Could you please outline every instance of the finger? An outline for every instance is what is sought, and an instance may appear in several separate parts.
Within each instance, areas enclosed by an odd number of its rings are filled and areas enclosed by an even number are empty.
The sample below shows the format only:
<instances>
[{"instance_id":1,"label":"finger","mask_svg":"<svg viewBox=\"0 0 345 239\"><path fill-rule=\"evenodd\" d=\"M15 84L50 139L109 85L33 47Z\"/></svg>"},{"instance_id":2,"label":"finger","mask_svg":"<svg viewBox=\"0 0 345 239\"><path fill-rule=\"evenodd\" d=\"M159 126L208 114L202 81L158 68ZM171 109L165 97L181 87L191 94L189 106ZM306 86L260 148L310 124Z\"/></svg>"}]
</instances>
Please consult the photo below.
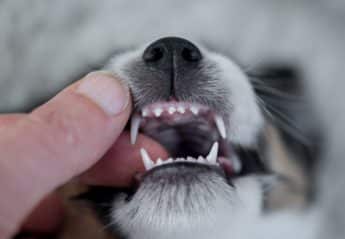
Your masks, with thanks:
<instances>
[{"instance_id":1,"label":"finger","mask_svg":"<svg viewBox=\"0 0 345 239\"><path fill-rule=\"evenodd\" d=\"M101 73L91 73L82 80L65 89L50 101L37 109L17 122L14 127L10 127L1 130L0 145L0 186L2 191L0 199L0 237L5 238L4 234L13 233L19 223L42 198L58 186L84 171L100 159L122 131L129 117L131 110L130 98L128 89L116 79L107 74Z\"/></svg>"},{"instance_id":2,"label":"finger","mask_svg":"<svg viewBox=\"0 0 345 239\"><path fill-rule=\"evenodd\" d=\"M132 181L133 177L136 173L145 171L143 163L140 154L140 149L145 148L149 153L152 159L156 159L159 157L164 158L168 158L168 153L160 144L146 136L139 134L135 145L131 145L129 134L126 132L121 135L116 142L99 162L79 178L85 183L92 185L121 186L128 186Z\"/></svg>"},{"instance_id":3,"label":"finger","mask_svg":"<svg viewBox=\"0 0 345 239\"><path fill-rule=\"evenodd\" d=\"M64 214L64 210L62 200L57 193L52 193L47 197L40 202L39 204L33 211L26 219L20 231L35 233L40 234L47 234L52 233L57 231L62 224Z\"/></svg>"},{"instance_id":4,"label":"finger","mask_svg":"<svg viewBox=\"0 0 345 239\"><path fill-rule=\"evenodd\" d=\"M0 130L5 129L7 129L15 124L25 116L25 114L8 114L6 115L1 115L0 120Z\"/></svg>"}]
</instances>

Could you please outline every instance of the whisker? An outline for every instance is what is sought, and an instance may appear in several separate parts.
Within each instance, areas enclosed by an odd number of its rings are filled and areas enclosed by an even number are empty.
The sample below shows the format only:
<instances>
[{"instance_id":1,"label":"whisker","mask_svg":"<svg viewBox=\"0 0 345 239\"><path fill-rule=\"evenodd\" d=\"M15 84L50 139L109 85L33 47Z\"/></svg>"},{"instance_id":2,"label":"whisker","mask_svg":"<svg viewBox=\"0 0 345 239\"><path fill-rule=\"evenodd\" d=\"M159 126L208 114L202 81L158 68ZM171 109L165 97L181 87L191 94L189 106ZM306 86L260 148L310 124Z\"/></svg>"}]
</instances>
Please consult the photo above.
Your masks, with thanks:
<instances>
[{"instance_id":1,"label":"whisker","mask_svg":"<svg viewBox=\"0 0 345 239\"><path fill-rule=\"evenodd\" d=\"M292 119L280 111L275 109L275 108L266 104L266 107L274 116L273 120L280 125L285 132L290 133L290 134L298 139L306 145L308 145L311 143L310 142L301 132L299 128L295 126Z\"/></svg>"},{"instance_id":2,"label":"whisker","mask_svg":"<svg viewBox=\"0 0 345 239\"><path fill-rule=\"evenodd\" d=\"M289 100L296 101L296 100L300 101L303 100L299 97L295 95L290 94L279 90L272 87L267 86L260 84L256 84L258 85L254 85L255 90L260 92L261 93L265 93L265 94L277 97L282 98Z\"/></svg>"}]
</instances>

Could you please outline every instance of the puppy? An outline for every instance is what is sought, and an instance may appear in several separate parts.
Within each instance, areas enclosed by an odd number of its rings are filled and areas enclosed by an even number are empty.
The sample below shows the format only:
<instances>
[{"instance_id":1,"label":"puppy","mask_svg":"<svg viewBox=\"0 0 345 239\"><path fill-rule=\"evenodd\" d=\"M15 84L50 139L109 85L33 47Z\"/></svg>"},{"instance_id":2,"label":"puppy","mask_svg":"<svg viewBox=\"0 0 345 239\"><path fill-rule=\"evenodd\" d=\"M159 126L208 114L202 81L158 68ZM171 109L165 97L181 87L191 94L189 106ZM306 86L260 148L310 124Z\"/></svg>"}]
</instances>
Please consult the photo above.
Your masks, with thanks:
<instances>
[{"instance_id":1,"label":"puppy","mask_svg":"<svg viewBox=\"0 0 345 239\"><path fill-rule=\"evenodd\" d=\"M141 148L142 161L146 169L145 173L133 176L133 186L126 188L91 187L86 193L82 193L78 198L88 201L97 214L107 230L120 238L139 239L150 239L215 238L219 239L238 238L260 238L269 235L268 231L276 224L280 227L280 231L288 230L292 223L304 222L304 217L279 214L277 221L266 215L269 210L288 204L301 207L310 199L312 188L304 169L310 172L315 160L318 130L310 126L307 133L300 125L300 117L311 117L311 110L306 106L303 96L302 85L296 73L293 69L274 66L257 72L246 72L230 58L208 50L185 39L174 37L165 37L145 46L113 56L105 68L124 81L131 90L134 102L134 109L129 127L132 145L136 143L138 132L148 135L162 144L169 152L170 158L158 159L149 157L151 153ZM279 188L272 185L285 185Z\"/></svg>"}]
</instances>

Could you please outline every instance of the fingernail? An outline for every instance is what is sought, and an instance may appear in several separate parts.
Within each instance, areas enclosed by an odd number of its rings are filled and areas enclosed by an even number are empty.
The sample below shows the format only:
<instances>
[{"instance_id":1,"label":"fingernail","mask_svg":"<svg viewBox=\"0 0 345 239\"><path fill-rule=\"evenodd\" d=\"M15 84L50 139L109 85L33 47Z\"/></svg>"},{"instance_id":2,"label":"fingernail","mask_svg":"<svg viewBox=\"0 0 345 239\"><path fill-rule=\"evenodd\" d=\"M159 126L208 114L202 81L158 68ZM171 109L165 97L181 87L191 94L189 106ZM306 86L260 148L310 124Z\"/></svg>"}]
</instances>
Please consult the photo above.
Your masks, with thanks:
<instances>
[{"instance_id":1,"label":"fingernail","mask_svg":"<svg viewBox=\"0 0 345 239\"><path fill-rule=\"evenodd\" d=\"M122 112L127 106L129 102L129 91L127 87L109 73L103 71L99 71L90 73L83 79L81 83L77 88L77 92L89 98L90 99L103 109L103 111L109 115L116 115Z\"/></svg>"}]
</instances>

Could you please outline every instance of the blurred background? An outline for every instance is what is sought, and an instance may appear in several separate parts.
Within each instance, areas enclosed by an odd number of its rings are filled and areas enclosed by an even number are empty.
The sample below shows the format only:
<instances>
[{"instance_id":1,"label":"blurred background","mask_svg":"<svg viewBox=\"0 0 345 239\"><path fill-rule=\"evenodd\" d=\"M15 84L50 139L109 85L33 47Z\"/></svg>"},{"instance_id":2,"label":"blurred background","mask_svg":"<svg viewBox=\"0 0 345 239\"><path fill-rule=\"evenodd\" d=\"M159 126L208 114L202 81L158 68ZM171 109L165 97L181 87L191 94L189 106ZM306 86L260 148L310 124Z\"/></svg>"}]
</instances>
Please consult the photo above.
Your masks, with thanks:
<instances>
[{"instance_id":1,"label":"blurred background","mask_svg":"<svg viewBox=\"0 0 345 239\"><path fill-rule=\"evenodd\" d=\"M320 169L320 189L323 193L322 201L324 210L324 216L319 238L326 238L323 234L331 231L343 238L345 234L345 209L341 209L345 199L345 164L343 143L345 139L345 97L343 93L345 86L344 72L345 62L345 0L254 0L188 1L176 0L172 1L112 0L95 1L77 0L53 0L49 1L37 0L1 0L0 5L0 112L23 111L51 96L65 85L93 69L100 68L112 53L147 43L160 37L173 35L185 37L202 43L210 48L231 56L247 70L266 63L282 62L295 65L302 71L310 96L326 128L326 149Z\"/></svg>"}]
</instances>

